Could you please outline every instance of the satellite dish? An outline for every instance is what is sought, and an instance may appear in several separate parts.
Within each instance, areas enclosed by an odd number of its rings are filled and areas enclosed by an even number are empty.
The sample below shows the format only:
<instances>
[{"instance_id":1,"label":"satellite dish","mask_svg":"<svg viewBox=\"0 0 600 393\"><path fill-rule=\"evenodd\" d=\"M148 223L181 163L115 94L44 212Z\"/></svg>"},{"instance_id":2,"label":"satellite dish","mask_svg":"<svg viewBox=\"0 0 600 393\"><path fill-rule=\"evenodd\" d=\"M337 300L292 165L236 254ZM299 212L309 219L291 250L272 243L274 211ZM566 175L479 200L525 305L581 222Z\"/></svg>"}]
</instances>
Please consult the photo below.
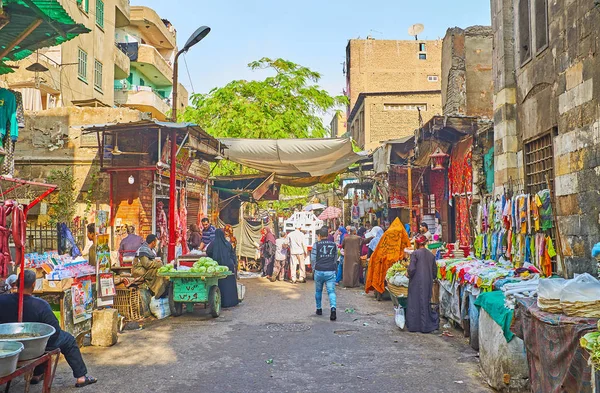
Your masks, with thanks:
<instances>
[{"instance_id":1,"label":"satellite dish","mask_svg":"<svg viewBox=\"0 0 600 393\"><path fill-rule=\"evenodd\" d=\"M415 24L411 26L410 26L408 30L408 34L415 37L415 40L418 40L418 34L420 34L424 29L424 25L422 24Z\"/></svg>"}]
</instances>

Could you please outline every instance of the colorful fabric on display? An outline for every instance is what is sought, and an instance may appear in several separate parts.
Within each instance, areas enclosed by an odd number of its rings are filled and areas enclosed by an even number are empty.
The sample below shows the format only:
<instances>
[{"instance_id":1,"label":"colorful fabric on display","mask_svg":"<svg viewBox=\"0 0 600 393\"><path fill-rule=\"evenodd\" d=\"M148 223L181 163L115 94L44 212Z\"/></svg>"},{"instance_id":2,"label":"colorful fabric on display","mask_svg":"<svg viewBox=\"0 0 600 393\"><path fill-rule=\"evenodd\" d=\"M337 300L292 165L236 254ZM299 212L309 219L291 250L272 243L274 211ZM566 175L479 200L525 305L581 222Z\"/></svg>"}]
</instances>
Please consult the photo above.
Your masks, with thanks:
<instances>
[{"instance_id":1,"label":"colorful fabric on display","mask_svg":"<svg viewBox=\"0 0 600 393\"><path fill-rule=\"evenodd\" d=\"M400 219L396 218L389 228L382 236L369 261L369 266L365 286L365 292L368 293L373 289L380 293L384 293L385 289L385 281L387 270L395 263L403 259L405 254L404 249L410 246L410 241L407 233Z\"/></svg>"},{"instance_id":2,"label":"colorful fabric on display","mask_svg":"<svg viewBox=\"0 0 600 393\"><path fill-rule=\"evenodd\" d=\"M547 230L553 227L552 219L553 219L550 193L551 192L547 189L541 191L536 194L536 203L539 209L540 219L541 224L540 225L542 230Z\"/></svg>"},{"instance_id":3,"label":"colorful fabric on display","mask_svg":"<svg viewBox=\"0 0 600 393\"><path fill-rule=\"evenodd\" d=\"M465 196L456 196L456 238L460 243L461 245L465 246L470 244L471 233L470 229L471 225L470 226L469 202L469 198Z\"/></svg>"},{"instance_id":4,"label":"colorful fabric on display","mask_svg":"<svg viewBox=\"0 0 600 393\"><path fill-rule=\"evenodd\" d=\"M502 328L506 341L510 342L515 335L510 329L513 317L513 310L507 309L505 306L505 296L503 291L497 290L496 291L488 292L480 294L475 301L475 305L485 310L496 323Z\"/></svg>"},{"instance_id":5,"label":"colorful fabric on display","mask_svg":"<svg viewBox=\"0 0 600 393\"><path fill-rule=\"evenodd\" d=\"M18 127L20 128L24 128L25 126L25 118L23 101L22 94L21 92L11 90L15 96L16 104L16 111Z\"/></svg>"},{"instance_id":6,"label":"colorful fabric on display","mask_svg":"<svg viewBox=\"0 0 600 393\"><path fill-rule=\"evenodd\" d=\"M488 193L491 194L494 192L494 147L492 147L484 156L484 171L486 179L486 188Z\"/></svg>"},{"instance_id":7,"label":"colorful fabric on display","mask_svg":"<svg viewBox=\"0 0 600 393\"><path fill-rule=\"evenodd\" d=\"M429 177L429 187L430 191L435 197L435 203L436 209L440 209L443 201L447 201L447 194L446 177L444 171L431 171Z\"/></svg>"},{"instance_id":8,"label":"colorful fabric on display","mask_svg":"<svg viewBox=\"0 0 600 393\"><path fill-rule=\"evenodd\" d=\"M0 88L0 137L4 138L8 131L10 136L13 141L17 140L19 132L18 127L16 98L13 92L4 88Z\"/></svg>"},{"instance_id":9,"label":"colorful fabric on display","mask_svg":"<svg viewBox=\"0 0 600 393\"><path fill-rule=\"evenodd\" d=\"M450 191L452 195L457 194L463 194L472 192L473 177L472 164L472 149L473 139L469 138L456 144L452 151L448 173L448 177L450 182Z\"/></svg>"},{"instance_id":10,"label":"colorful fabric on display","mask_svg":"<svg viewBox=\"0 0 600 393\"><path fill-rule=\"evenodd\" d=\"M573 392L592 393L591 379L592 375L591 368L588 364L589 355L586 350L580 347L579 340L585 334L597 329L597 319L570 317L560 314L553 314L541 311L538 307L535 298L517 299L511 331L524 341L528 361L531 391L535 393L554 393Z\"/></svg>"}]
</instances>

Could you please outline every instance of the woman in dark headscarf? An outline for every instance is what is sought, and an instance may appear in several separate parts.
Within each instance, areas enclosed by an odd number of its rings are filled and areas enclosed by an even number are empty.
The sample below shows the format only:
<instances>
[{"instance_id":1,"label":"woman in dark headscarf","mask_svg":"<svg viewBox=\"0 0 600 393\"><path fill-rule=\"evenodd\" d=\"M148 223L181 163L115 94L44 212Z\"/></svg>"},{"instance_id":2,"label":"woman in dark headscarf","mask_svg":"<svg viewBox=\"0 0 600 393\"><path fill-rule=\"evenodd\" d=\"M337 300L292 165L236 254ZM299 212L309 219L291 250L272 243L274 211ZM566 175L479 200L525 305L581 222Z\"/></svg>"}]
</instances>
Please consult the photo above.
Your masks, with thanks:
<instances>
[{"instance_id":1,"label":"woman in dark headscarf","mask_svg":"<svg viewBox=\"0 0 600 393\"><path fill-rule=\"evenodd\" d=\"M263 230L263 237L261 243L261 248L260 250L264 261L263 266L263 276L269 277L273 274L274 261L276 250L276 241L275 237L269 228L265 227Z\"/></svg>"},{"instance_id":2,"label":"woman in dark headscarf","mask_svg":"<svg viewBox=\"0 0 600 393\"><path fill-rule=\"evenodd\" d=\"M237 269L237 264L236 257L231 244L226 239L223 229L217 229L215 233L215 239L207 248L207 255L216 261L222 266L227 266L233 273L233 274L224 279L220 279L218 284L221 294L221 307L226 308L236 306L239 302L238 298L236 277Z\"/></svg>"},{"instance_id":3,"label":"woman in dark headscarf","mask_svg":"<svg viewBox=\"0 0 600 393\"><path fill-rule=\"evenodd\" d=\"M343 270L344 256L343 253L340 257L336 274L336 283L338 283L342 281L343 275ZM338 247L341 248L344 239L348 232L344 226L340 226L338 229L339 236Z\"/></svg>"},{"instance_id":4,"label":"woman in dark headscarf","mask_svg":"<svg viewBox=\"0 0 600 393\"><path fill-rule=\"evenodd\" d=\"M197 225L193 223L190 227L190 233L188 241L188 245L190 250L197 250L199 249L202 242L202 235Z\"/></svg>"}]
</instances>

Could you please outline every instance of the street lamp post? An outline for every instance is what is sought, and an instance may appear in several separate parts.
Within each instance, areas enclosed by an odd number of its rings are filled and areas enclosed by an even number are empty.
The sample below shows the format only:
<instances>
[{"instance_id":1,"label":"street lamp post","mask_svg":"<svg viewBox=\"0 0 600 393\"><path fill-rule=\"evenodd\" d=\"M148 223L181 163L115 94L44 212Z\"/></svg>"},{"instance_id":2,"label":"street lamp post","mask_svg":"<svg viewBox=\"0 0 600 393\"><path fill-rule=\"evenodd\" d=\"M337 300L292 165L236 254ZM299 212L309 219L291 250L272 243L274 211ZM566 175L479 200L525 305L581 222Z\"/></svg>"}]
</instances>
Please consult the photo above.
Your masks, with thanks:
<instances>
[{"instance_id":1,"label":"street lamp post","mask_svg":"<svg viewBox=\"0 0 600 393\"><path fill-rule=\"evenodd\" d=\"M177 132L175 128L172 128L170 136L170 176L169 199L169 233L168 256L168 262L175 260L176 236L175 220L176 198L176 165L177 143ZM182 49L178 51L175 57L173 67L173 81L172 108L171 122L177 122L177 104L178 82L178 59L181 54L186 52L193 46L202 40L212 30L206 26L202 26L195 31L190 37Z\"/></svg>"}]
</instances>

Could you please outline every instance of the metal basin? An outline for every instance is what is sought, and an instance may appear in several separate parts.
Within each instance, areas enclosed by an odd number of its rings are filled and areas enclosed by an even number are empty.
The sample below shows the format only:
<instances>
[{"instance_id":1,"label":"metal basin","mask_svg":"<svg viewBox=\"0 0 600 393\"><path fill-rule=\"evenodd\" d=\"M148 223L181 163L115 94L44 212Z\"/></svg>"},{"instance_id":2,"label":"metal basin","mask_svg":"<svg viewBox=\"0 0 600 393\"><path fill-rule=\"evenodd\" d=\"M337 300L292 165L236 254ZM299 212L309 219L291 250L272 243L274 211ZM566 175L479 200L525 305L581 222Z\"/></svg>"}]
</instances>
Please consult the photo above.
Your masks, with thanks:
<instances>
[{"instance_id":1,"label":"metal basin","mask_svg":"<svg viewBox=\"0 0 600 393\"><path fill-rule=\"evenodd\" d=\"M29 333L39 335L36 337L22 338L18 337L12 338L6 338L0 339L0 343L5 342L19 342L23 344L24 348L19 357L19 361L30 360L41 356L45 351L46 346L49 339L55 332L55 328L47 324L31 322L27 322L25 323L12 323L0 324L0 336L13 334L16 335L27 334Z\"/></svg>"},{"instance_id":2,"label":"metal basin","mask_svg":"<svg viewBox=\"0 0 600 393\"><path fill-rule=\"evenodd\" d=\"M12 374L16 370L19 354L23 351L24 347L22 343L12 341L14 342L0 342L0 378Z\"/></svg>"}]
</instances>

